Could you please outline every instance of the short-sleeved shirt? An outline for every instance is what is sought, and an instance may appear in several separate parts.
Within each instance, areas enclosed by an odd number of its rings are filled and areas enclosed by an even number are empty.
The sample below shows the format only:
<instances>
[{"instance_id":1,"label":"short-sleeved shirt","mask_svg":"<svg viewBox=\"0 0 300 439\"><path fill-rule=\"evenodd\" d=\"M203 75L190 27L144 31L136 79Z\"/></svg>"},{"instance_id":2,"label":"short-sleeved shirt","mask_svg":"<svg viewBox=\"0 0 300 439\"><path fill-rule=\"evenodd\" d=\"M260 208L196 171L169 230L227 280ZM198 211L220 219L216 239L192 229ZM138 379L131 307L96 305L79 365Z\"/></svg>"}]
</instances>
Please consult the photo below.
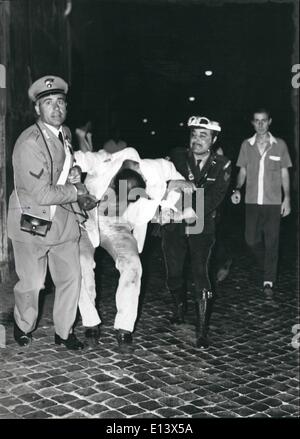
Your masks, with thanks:
<instances>
[{"instance_id":1,"label":"short-sleeved shirt","mask_svg":"<svg viewBox=\"0 0 300 439\"><path fill-rule=\"evenodd\" d=\"M252 137L243 141L237 162L237 166L246 168L246 189L245 204L272 205L278 205L282 203L281 182L281 169L291 167L292 165L288 150L286 143L282 139L273 137L269 132L269 142L262 156L259 152L256 139L256 134Z\"/></svg>"}]
</instances>

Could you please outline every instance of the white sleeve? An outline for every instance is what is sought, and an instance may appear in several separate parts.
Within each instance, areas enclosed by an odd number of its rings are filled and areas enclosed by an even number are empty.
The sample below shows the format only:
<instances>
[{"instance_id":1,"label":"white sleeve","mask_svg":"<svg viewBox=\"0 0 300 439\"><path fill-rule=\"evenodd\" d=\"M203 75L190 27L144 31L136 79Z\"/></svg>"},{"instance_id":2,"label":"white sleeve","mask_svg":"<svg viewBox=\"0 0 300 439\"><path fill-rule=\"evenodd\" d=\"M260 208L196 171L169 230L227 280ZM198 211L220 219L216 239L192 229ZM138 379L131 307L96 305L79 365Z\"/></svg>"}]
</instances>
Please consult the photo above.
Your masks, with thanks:
<instances>
[{"instance_id":1,"label":"white sleeve","mask_svg":"<svg viewBox=\"0 0 300 439\"><path fill-rule=\"evenodd\" d=\"M144 198L140 198L135 202L129 203L127 208L123 214L123 218L131 224L132 228L143 224L147 224L154 216L159 205L159 200L149 200Z\"/></svg>"},{"instance_id":2,"label":"white sleeve","mask_svg":"<svg viewBox=\"0 0 300 439\"><path fill-rule=\"evenodd\" d=\"M166 181L171 180L185 180L185 179L176 169L173 163L168 160L164 159L160 159L161 164L165 178Z\"/></svg>"},{"instance_id":3,"label":"white sleeve","mask_svg":"<svg viewBox=\"0 0 300 439\"><path fill-rule=\"evenodd\" d=\"M74 157L77 165L82 169L82 171L90 174L94 173L96 170L97 166L99 166L99 161L101 161L108 157L108 153L103 150L100 150L96 152L87 152L77 151L74 153Z\"/></svg>"},{"instance_id":4,"label":"white sleeve","mask_svg":"<svg viewBox=\"0 0 300 439\"><path fill-rule=\"evenodd\" d=\"M133 230L133 235L137 242L138 252L141 253L142 253L146 236L147 228L148 223L137 226L135 226Z\"/></svg>"},{"instance_id":5,"label":"white sleeve","mask_svg":"<svg viewBox=\"0 0 300 439\"><path fill-rule=\"evenodd\" d=\"M135 149L131 147L127 147L123 149L112 154L112 160L119 160L122 162L121 163L125 160L133 160L138 162L140 161L140 157L136 149Z\"/></svg>"}]
</instances>

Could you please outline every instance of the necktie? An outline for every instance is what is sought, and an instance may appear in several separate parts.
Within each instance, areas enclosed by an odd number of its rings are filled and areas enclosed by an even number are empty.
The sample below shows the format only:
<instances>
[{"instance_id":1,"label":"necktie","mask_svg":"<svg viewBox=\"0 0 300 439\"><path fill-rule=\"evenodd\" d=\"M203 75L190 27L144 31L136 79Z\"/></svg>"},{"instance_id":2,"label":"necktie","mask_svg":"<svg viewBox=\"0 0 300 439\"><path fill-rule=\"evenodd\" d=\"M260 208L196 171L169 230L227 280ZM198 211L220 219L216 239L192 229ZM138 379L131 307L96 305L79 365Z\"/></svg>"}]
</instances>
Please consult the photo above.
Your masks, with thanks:
<instances>
[{"instance_id":1,"label":"necktie","mask_svg":"<svg viewBox=\"0 0 300 439\"><path fill-rule=\"evenodd\" d=\"M63 146L64 144L64 142L62 132L59 132L59 133L58 137L62 144Z\"/></svg>"},{"instance_id":2,"label":"necktie","mask_svg":"<svg viewBox=\"0 0 300 439\"><path fill-rule=\"evenodd\" d=\"M201 168L200 167L201 164L202 160L203 159L198 159L197 162L197 167Z\"/></svg>"}]
</instances>

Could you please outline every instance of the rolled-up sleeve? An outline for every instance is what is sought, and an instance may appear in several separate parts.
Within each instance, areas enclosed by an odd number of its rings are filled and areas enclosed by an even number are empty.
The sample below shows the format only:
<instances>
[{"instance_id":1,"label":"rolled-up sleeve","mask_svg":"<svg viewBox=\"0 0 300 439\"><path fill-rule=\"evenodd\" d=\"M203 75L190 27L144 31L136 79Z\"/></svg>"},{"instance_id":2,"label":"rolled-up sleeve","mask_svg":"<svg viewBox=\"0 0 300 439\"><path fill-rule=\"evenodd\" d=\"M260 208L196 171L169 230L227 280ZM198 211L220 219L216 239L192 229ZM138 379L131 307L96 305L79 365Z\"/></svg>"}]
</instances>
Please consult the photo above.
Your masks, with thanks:
<instances>
[{"instance_id":1,"label":"rolled-up sleeve","mask_svg":"<svg viewBox=\"0 0 300 439\"><path fill-rule=\"evenodd\" d=\"M292 167L292 164L291 159L289 154L287 145L286 144L282 139L281 142L282 147L281 145L282 150L281 157L281 168L287 168Z\"/></svg>"},{"instance_id":2,"label":"rolled-up sleeve","mask_svg":"<svg viewBox=\"0 0 300 439\"><path fill-rule=\"evenodd\" d=\"M236 165L239 167L246 167L248 162L247 155L247 141L244 141L241 146L241 147L238 158Z\"/></svg>"}]
</instances>

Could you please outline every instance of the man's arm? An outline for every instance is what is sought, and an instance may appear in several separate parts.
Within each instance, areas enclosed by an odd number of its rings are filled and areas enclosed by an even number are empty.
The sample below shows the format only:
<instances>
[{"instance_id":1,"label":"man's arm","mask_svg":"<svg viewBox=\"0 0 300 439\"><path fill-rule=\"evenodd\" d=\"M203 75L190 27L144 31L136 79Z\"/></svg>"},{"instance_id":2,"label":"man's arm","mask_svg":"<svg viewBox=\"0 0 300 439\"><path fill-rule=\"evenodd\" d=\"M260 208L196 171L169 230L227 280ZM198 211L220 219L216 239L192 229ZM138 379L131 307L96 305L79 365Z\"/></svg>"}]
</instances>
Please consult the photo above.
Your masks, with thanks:
<instances>
[{"instance_id":1,"label":"man's arm","mask_svg":"<svg viewBox=\"0 0 300 439\"><path fill-rule=\"evenodd\" d=\"M85 126L76 129L75 131L77 139L78 145L80 149L79 151L75 151L74 156L76 164L80 167L83 172L89 173L94 171L95 161L95 155L93 149L92 138L92 134L89 132L91 125L89 121Z\"/></svg>"},{"instance_id":2,"label":"man's arm","mask_svg":"<svg viewBox=\"0 0 300 439\"><path fill-rule=\"evenodd\" d=\"M188 191L193 192L196 188L194 184L194 183L185 180L184 176L178 172L175 166L171 161L164 159L159 159L162 166L164 177L166 182L168 182L168 189L167 187L168 192L170 192L174 190L183 191L187 190Z\"/></svg>"},{"instance_id":3,"label":"man's arm","mask_svg":"<svg viewBox=\"0 0 300 439\"><path fill-rule=\"evenodd\" d=\"M283 190L284 196L283 201L281 205L281 213L282 217L288 216L291 211L290 200L290 182L288 168L281 168L281 183Z\"/></svg>"},{"instance_id":4,"label":"man's arm","mask_svg":"<svg viewBox=\"0 0 300 439\"><path fill-rule=\"evenodd\" d=\"M236 189L241 189L241 188L245 182L246 178L247 172L245 167L241 167L237 177Z\"/></svg>"},{"instance_id":5,"label":"man's arm","mask_svg":"<svg viewBox=\"0 0 300 439\"><path fill-rule=\"evenodd\" d=\"M92 152L93 150L92 138L92 134L90 131L91 126L90 122L87 122L87 123L84 127L78 128L75 131L77 138L79 147L82 152L88 152L88 151Z\"/></svg>"},{"instance_id":6,"label":"man's arm","mask_svg":"<svg viewBox=\"0 0 300 439\"><path fill-rule=\"evenodd\" d=\"M240 190L241 188L244 184L246 179L247 173L246 168L244 167L240 167L240 170L237 177L236 187L233 191L231 198L233 204L239 204L241 200L241 194Z\"/></svg>"},{"instance_id":7,"label":"man's arm","mask_svg":"<svg viewBox=\"0 0 300 439\"><path fill-rule=\"evenodd\" d=\"M181 175L177 170L173 162L170 161L162 158L163 159L157 159L157 162L160 163L161 168L165 179L165 181L174 180L184 180L184 176Z\"/></svg>"}]
</instances>

